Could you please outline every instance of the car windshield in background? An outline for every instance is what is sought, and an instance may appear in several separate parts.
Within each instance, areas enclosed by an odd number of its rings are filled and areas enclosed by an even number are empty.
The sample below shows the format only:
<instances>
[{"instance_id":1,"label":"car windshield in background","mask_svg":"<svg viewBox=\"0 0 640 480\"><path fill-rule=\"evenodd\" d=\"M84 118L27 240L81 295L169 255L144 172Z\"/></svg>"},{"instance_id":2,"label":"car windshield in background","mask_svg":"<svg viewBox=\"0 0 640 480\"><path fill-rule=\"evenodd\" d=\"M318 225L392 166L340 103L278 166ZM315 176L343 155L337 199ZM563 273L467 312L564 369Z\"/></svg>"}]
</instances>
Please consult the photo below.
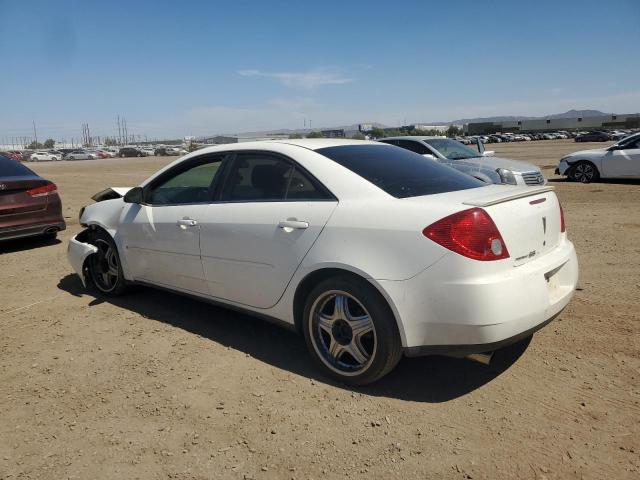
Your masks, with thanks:
<instances>
[{"instance_id":1,"label":"car windshield in background","mask_svg":"<svg viewBox=\"0 0 640 480\"><path fill-rule=\"evenodd\" d=\"M472 158L480 156L479 152L467 147L456 141L448 139L427 139L423 141L437 150L437 151L448 159L456 160Z\"/></svg>"},{"instance_id":2,"label":"car windshield in background","mask_svg":"<svg viewBox=\"0 0 640 480\"><path fill-rule=\"evenodd\" d=\"M487 184L467 175L410 151L393 146L385 145L350 145L321 148L316 151L354 172L396 198L403 198L443 193L480 187Z\"/></svg>"},{"instance_id":3,"label":"car windshield in background","mask_svg":"<svg viewBox=\"0 0 640 480\"><path fill-rule=\"evenodd\" d=\"M0 177L16 177L35 176L34 172L17 161L6 158L7 157L0 156Z\"/></svg>"}]
</instances>

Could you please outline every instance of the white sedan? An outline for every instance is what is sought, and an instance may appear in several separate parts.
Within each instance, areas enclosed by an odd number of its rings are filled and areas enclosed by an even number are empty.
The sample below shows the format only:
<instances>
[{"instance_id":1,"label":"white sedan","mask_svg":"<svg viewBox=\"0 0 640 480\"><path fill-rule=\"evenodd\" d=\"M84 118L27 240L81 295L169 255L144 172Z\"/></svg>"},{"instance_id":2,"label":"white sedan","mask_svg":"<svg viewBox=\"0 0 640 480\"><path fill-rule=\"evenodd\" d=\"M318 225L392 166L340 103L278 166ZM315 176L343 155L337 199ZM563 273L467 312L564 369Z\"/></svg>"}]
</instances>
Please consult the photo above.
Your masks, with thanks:
<instances>
[{"instance_id":1,"label":"white sedan","mask_svg":"<svg viewBox=\"0 0 640 480\"><path fill-rule=\"evenodd\" d=\"M30 161L56 161L61 159L60 155L57 155L49 152L39 151L34 153L29 157Z\"/></svg>"},{"instance_id":2,"label":"white sedan","mask_svg":"<svg viewBox=\"0 0 640 480\"><path fill-rule=\"evenodd\" d=\"M574 152L562 158L555 173L566 176L573 181L588 183L604 178L619 179L640 179L640 133L636 133L621 140L608 147Z\"/></svg>"},{"instance_id":3,"label":"white sedan","mask_svg":"<svg viewBox=\"0 0 640 480\"><path fill-rule=\"evenodd\" d=\"M326 373L349 385L373 382L392 370L402 355L442 354L464 356L491 351L529 336L557 316L572 298L579 274L574 246L567 238L562 210L552 187L492 186L407 150L377 142L320 139L270 141L215 146L193 152L156 173L137 187L109 188L93 197L96 202L81 210L80 223L86 229L70 240L67 257L80 278L105 295L122 295L128 284L139 283L172 290L276 320L302 333L313 358Z\"/></svg>"}]
</instances>

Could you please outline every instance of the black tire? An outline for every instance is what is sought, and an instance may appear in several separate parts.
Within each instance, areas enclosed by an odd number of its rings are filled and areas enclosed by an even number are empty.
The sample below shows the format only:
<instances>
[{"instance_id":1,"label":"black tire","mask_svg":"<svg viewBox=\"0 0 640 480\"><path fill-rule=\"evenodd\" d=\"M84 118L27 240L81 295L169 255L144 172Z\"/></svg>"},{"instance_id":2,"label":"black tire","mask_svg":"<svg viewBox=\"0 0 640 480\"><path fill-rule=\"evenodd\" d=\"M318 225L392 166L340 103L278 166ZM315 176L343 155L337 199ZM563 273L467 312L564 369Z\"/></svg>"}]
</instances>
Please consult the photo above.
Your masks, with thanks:
<instances>
[{"instance_id":1,"label":"black tire","mask_svg":"<svg viewBox=\"0 0 640 480\"><path fill-rule=\"evenodd\" d=\"M137 153L137 157L142 157L142 154L141 153Z\"/></svg>"},{"instance_id":2,"label":"black tire","mask_svg":"<svg viewBox=\"0 0 640 480\"><path fill-rule=\"evenodd\" d=\"M49 232L42 235L42 238L47 241L52 241L56 239L58 234L57 230L53 232Z\"/></svg>"},{"instance_id":3,"label":"black tire","mask_svg":"<svg viewBox=\"0 0 640 480\"><path fill-rule=\"evenodd\" d=\"M569 174L569 178L573 181L582 183L586 183L597 182L600 177L597 167L592 163L588 161L581 161L572 166Z\"/></svg>"},{"instance_id":4,"label":"black tire","mask_svg":"<svg viewBox=\"0 0 640 480\"><path fill-rule=\"evenodd\" d=\"M90 243L98 248L98 252L88 257L87 262L88 277L93 285L101 294L113 297L118 296L124 293L126 289L126 281L124 277L117 248L111 236L103 230L99 229L91 232L91 236Z\"/></svg>"},{"instance_id":5,"label":"black tire","mask_svg":"<svg viewBox=\"0 0 640 480\"><path fill-rule=\"evenodd\" d=\"M123 153L124 154L120 154L121 159L122 158L125 158L125 154Z\"/></svg>"},{"instance_id":6,"label":"black tire","mask_svg":"<svg viewBox=\"0 0 640 480\"><path fill-rule=\"evenodd\" d=\"M302 326L305 340L309 351L314 361L326 374L340 382L351 385L363 385L377 381L391 371L398 363L402 355L402 345L395 318L386 301L374 287L358 277L345 275L329 278L318 284L310 293L306 301L303 315ZM338 304L346 306L339 310ZM357 361L356 356L360 357L363 361ZM346 312L343 317L337 313ZM354 328L361 329L359 334ZM335 357L330 351L337 352ZM329 317L328 308L332 313ZM352 356L352 350L357 355Z\"/></svg>"}]
</instances>

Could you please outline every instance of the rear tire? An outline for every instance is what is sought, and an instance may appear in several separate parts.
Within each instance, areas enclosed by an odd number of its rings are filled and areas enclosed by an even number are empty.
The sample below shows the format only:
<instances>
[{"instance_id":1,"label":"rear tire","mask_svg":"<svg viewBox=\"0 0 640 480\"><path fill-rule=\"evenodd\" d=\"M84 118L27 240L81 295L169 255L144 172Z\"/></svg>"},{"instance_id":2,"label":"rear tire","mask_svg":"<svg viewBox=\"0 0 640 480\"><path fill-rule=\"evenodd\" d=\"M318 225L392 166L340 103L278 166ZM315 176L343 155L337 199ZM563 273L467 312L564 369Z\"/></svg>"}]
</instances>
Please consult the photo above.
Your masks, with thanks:
<instances>
[{"instance_id":1,"label":"rear tire","mask_svg":"<svg viewBox=\"0 0 640 480\"><path fill-rule=\"evenodd\" d=\"M322 281L310 292L305 305L302 324L304 336L308 349L315 363L328 375L340 382L351 385L363 385L377 381L391 371L398 363L402 355L401 341L395 318L387 303L377 290L369 283L359 278L345 275L333 277Z\"/></svg>"},{"instance_id":2,"label":"rear tire","mask_svg":"<svg viewBox=\"0 0 640 480\"><path fill-rule=\"evenodd\" d=\"M88 275L94 287L103 295L115 297L123 294L126 289L126 281L124 277L117 248L111 236L103 230L97 230L92 232L90 243L98 248L98 252L88 257L87 262Z\"/></svg>"},{"instance_id":3,"label":"rear tire","mask_svg":"<svg viewBox=\"0 0 640 480\"><path fill-rule=\"evenodd\" d=\"M587 161L580 161L572 167L569 176L570 179L576 182L585 183L589 183L598 181L600 177L599 173L596 166L592 163Z\"/></svg>"}]
</instances>

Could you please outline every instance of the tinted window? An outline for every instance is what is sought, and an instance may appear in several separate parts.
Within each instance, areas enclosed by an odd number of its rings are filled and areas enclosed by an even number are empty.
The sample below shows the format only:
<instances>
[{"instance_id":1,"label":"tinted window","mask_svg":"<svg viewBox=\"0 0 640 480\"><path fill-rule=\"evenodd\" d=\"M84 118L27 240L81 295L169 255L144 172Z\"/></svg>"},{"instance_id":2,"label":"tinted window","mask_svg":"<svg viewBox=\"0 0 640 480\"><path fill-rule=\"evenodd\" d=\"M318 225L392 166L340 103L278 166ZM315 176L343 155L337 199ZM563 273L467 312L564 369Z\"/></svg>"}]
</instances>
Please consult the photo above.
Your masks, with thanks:
<instances>
[{"instance_id":1,"label":"tinted window","mask_svg":"<svg viewBox=\"0 0 640 480\"><path fill-rule=\"evenodd\" d=\"M19 162L2 156L0 156L0 177L7 177L30 176L36 176L36 174L32 171L23 165Z\"/></svg>"},{"instance_id":2,"label":"tinted window","mask_svg":"<svg viewBox=\"0 0 640 480\"><path fill-rule=\"evenodd\" d=\"M411 140L398 140L398 145L400 147L421 155L426 154L433 154L426 146L419 142Z\"/></svg>"},{"instance_id":3,"label":"tinted window","mask_svg":"<svg viewBox=\"0 0 640 480\"><path fill-rule=\"evenodd\" d=\"M458 171L423 157L407 150L388 145L349 145L323 148L316 151L354 172L396 198L402 198L448 192L485 186L487 184Z\"/></svg>"},{"instance_id":4,"label":"tinted window","mask_svg":"<svg viewBox=\"0 0 640 480\"><path fill-rule=\"evenodd\" d=\"M284 200L287 188L293 167L289 162L271 155L258 153L238 154L233 163L226 180L222 199L228 201L239 201Z\"/></svg>"},{"instance_id":5,"label":"tinted window","mask_svg":"<svg viewBox=\"0 0 640 480\"><path fill-rule=\"evenodd\" d=\"M146 201L153 205L170 205L207 202L212 199L214 183L217 174L222 162L222 158L216 158L181 171L170 177L161 181L158 185L154 185L147 194Z\"/></svg>"},{"instance_id":6,"label":"tinted window","mask_svg":"<svg viewBox=\"0 0 640 480\"><path fill-rule=\"evenodd\" d=\"M293 172L286 195L286 200L318 200L331 199L331 196L322 188L318 185L302 171L296 167Z\"/></svg>"}]
</instances>

